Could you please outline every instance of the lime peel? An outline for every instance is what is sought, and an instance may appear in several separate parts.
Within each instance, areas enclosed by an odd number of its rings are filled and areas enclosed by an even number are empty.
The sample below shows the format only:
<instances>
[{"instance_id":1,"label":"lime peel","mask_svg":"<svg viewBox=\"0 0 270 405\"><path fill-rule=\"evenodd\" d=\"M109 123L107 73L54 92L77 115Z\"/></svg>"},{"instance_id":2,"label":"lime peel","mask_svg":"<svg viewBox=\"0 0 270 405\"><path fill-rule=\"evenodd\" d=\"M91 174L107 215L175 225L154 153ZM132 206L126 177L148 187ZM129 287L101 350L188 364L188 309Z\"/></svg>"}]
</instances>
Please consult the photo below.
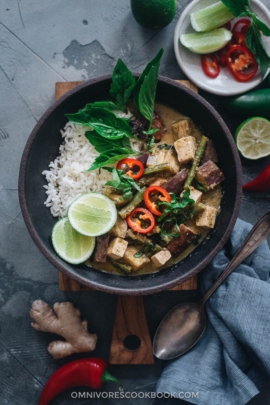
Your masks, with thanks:
<instances>
[{"instance_id":1,"label":"lime peel","mask_svg":"<svg viewBox=\"0 0 270 405\"><path fill-rule=\"evenodd\" d=\"M270 123L267 119L260 117L253 117L244 121L237 129L235 134L235 138L238 150L244 157L250 159L255 160L270 155Z\"/></svg>"},{"instance_id":2,"label":"lime peel","mask_svg":"<svg viewBox=\"0 0 270 405\"><path fill-rule=\"evenodd\" d=\"M209 31L222 26L234 18L234 16L224 4L220 1L213 4L203 9L197 11L191 14L190 17L191 25L195 31L200 32Z\"/></svg>"},{"instance_id":3,"label":"lime peel","mask_svg":"<svg viewBox=\"0 0 270 405\"><path fill-rule=\"evenodd\" d=\"M52 243L54 248L56 252L62 259L71 264L79 264L84 262L89 259L93 252L95 247L95 238L91 237L88 237L78 233L75 229L73 229L67 217L65 217L58 221L53 228L52 233Z\"/></svg>"},{"instance_id":4,"label":"lime peel","mask_svg":"<svg viewBox=\"0 0 270 405\"><path fill-rule=\"evenodd\" d=\"M180 35L180 41L182 45L192 52L199 54L206 54L211 53L217 51L221 49L230 41L232 37L232 33L228 30L224 28L219 28L210 32L194 33L189 33Z\"/></svg>"},{"instance_id":5,"label":"lime peel","mask_svg":"<svg viewBox=\"0 0 270 405\"><path fill-rule=\"evenodd\" d=\"M104 195L99 193L88 193L82 195L72 202L68 211L68 216L71 226L78 232L84 235L93 237L102 235L106 233L115 225L117 218L117 211L114 202Z\"/></svg>"}]
</instances>

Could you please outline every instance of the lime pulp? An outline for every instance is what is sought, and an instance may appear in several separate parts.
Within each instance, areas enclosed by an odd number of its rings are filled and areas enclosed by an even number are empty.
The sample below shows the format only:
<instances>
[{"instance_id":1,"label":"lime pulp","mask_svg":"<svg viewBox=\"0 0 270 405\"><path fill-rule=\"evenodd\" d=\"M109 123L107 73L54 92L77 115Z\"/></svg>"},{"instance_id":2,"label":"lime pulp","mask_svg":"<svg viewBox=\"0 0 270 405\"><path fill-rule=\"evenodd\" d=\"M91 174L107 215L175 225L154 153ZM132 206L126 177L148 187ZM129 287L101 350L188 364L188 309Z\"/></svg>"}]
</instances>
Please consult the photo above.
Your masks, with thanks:
<instances>
[{"instance_id":1,"label":"lime pulp","mask_svg":"<svg viewBox=\"0 0 270 405\"><path fill-rule=\"evenodd\" d=\"M237 147L241 154L246 158L255 160L266 156L270 155L270 123L267 119L260 117L254 117L248 119L241 124L238 128L236 132L235 136Z\"/></svg>"}]
</instances>

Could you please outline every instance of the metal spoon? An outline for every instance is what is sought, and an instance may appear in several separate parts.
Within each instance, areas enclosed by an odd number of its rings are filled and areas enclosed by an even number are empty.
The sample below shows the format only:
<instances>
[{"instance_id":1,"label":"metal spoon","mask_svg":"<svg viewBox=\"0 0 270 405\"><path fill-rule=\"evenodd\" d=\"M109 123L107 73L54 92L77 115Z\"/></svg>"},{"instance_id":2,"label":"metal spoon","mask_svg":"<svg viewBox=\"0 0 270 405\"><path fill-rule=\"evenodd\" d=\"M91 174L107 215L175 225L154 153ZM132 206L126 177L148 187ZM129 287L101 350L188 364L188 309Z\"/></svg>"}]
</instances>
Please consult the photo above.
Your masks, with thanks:
<instances>
[{"instance_id":1,"label":"metal spoon","mask_svg":"<svg viewBox=\"0 0 270 405\"><path fill-rule=\"evenodd\" d=\"M200 302L196 303L189 302L180 304L173 308L162 320L155 334L153 345L153 352L155 356L161 359L166 360L172 359L185 353L195 345L205 331L206 325L206 316L204 308L205 304L212 295L222 283L246 257L248 257L267 237L270 233L270 212L259 220L249 233L242 245L235 254L233 258L226 268L214 284L201 300Z\"/></svg>"}]
</instances>

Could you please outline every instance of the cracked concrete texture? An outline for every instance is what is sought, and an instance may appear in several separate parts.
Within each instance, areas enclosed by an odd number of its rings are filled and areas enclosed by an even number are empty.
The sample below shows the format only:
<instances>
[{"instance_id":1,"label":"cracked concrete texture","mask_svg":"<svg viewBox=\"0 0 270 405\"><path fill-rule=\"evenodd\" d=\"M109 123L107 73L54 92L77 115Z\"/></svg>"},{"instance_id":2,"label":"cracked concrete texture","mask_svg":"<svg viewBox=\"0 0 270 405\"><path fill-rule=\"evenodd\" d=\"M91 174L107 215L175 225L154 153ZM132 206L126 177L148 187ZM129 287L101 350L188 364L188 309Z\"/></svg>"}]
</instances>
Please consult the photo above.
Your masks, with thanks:
<instances>
[{"instance_id":1,"label":"cracked concrete texture","mask_svg":"<svg viewBox=\"0 0 270 405\"><path fill-rule=\"evenodd\" d=\"M176 22L189 0L178 0L177 14L170 25L161 30L153 31L140 27L132 17L129 0L113 1L99 0L1 0L0 5L0 200L0 380L1 393L0 405L36 405L42 387L53 371L66 361L54 361L47 352L46 347L55 338L50 335L36 332L31 328L28 314L33 300L42 298L52 305L55 301L70 300L79 307L84 317L89 320L90 330L98 334L99 340L95 355L108 357L115 309L115 297L101 293L60 293L58 286L58 273L39 251L31 239L23 221L18 200L17 187L20 158L27 139L37 120L54 100L54 86L56 81L81 80L111 73L117 59L121 57L133 71L141 72L148 61L163 46L165 50L159 73L178 80L185 77L175 61L173 49L173 35ZM122 380L127 391L153 390L161 370L161 363L157 362L153 367L113 367L112 371ZM173 294L166 292L144 299L152 336L162 316L179 301L194 300L198 299L198 292L182 292ZM253 223L270 208L268 193L261 195L244 195L240 217ZM222 98L200 92L221 114L233 133L239 123L239 119L230 117L221 107ZM243 161L244 181L250 179L265 166L269 159L263 159L257 163ZM88 402L73 400L66 392L54 404L80 404ZM131 399L124 402L130 405L140 401ZM150 405L153 401L144 400L143 404ZM110 384L104 390L115 390ZM263 0L265 4L270 7L270 0ZM168 400L163 400L163 404L172 403ZM106 400L98 400L99 405ZM117 401L110 400L113 405Z\"/></svg>"}]
</instances>

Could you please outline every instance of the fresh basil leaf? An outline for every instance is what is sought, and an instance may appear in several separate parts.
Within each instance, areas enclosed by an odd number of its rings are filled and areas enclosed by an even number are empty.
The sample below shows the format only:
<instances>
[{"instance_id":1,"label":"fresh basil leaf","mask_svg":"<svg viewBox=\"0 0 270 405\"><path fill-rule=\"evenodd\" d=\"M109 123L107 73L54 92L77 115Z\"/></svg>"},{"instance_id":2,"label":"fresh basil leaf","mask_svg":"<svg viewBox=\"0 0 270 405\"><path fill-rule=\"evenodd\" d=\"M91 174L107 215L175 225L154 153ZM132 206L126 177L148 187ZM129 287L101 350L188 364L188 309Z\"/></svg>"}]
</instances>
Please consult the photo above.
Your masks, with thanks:
<instances>
[{"instance_id":1,"label":"fresh basil leaf","mask_svg":"<svg viewBox=\"0 0 270 405\"><path fill-rule=\"evenodd\" d=\"M110 101L96 101L96 102L88 104L83 108L90 109L94 107L104 108L110 110L117 110L118 107L114 102Z\"/></svg>"},{"instance_id":2,"label":"fresh basil leaf","mask_svg":"<svg viewBox=\"0 0 270 405\"><path fill-rule=\"evenodd\" d=\"M114 164L123 159L131 155L131 153L115 154L118 150L116 149L115 151L111 151L111 153L108 152L107 154L101 154L96 158L94 163L93 164L87 171L91 171L99 168L103 168L105 166Z\"/></svg>"},{"instance_id":3,"label":"fresh basil leaf","mask_svg":"<svg viewBox=\"0 0 270 405\"><path fill-rule=\"evenodd\" d=\"M161 49L160 50L153 60L149 62L138 80L134 89L134 103L139 112L149 121L149 128L151 125L153 116L154 106L158 76L160 61L164 51L165 50Z\"/></svg>"},{"instance_id":4,"label":"fresh basil leaf","mask_svg":"<svg viewBox=\"0 0 270 405\"><path fill-rule=\"evenodd\" d=\"M152 135L160 130L157 128L153 128L147 131L143 131L143 134L148 135Z\"/></svg>"},{"instance_id":5,"label":"fresh basil leaf","mask_svg":"<svg viewBox=\"0 0 270 405\"><path fill-rule=\"evenodd\" d=\"M190 189L187 189L187 190L183 192L182 197L178 198L179 197L176 197L174 193L171 193L171 202L160 202L158 203L158 207L165 207L165 208L162 213L162 215L158 218L158 222L162 221L166 218L168 213L170 215L169 220L176 220L176 217L179 216L181 210L185 208L189 205L194 205L194 200L190 198L189 199L190 193Z\"/></svg>"},{"instance_id":6,"label":"fresh basil leaf","mask_svg":"<svg viewBox=\"0 0 270 405\"><path fill-rule=\"evenodd\" d=\"M250 4L249 0L221 0L224 5L229 9L232 14L236 17L249 16Z\"/></svg>"},{"instance_id":7,"label":"fresh basil leaf","mask_svg":"<svg viewBox=\"0 0 270 405\"><path fill-rule=\"evenodd\" d=\"M267 52L259 31L258 27L252 22L252 23L246 34L246 42L248 47L254 54L259 65L260 65L262 78L263 80L270 66L270 58Z\"/></svg>"},{"instance_id":8,"label":"fresh basil leaf","mask_svg":"<svg viewBox=\"0 0 270 405\"><path fill-rule=\"evenodd\" d=\"M117 103L118 108L122 110L125 108L127 102L130 97L136 83L136 81L131 72L127 67L124 62L120 59L118 59L117 63L113 72L112 79L112 83L110 89L110 93L111 97L115 99Z\"/></svg>"},{"instance_id":9,"label":"fresh basil leaf","mask_svg":"<svg viewBox=\"0 0 270 405\"><path fill-rule=\"evenodd\" d=\"M128 119L118 117L111 111L105 108L95 107L91 107L88 105L83 109L74 114L66 114L67 118L71 121L80 124L89 126L96 130L100 135L106 138L113 139L113 140L122 138L126 136L128 137L132 136L132 130Z\"/></svg>"},{"instance_id":10,"label":"fresh basil leaf","mask_svg":"<svg viewBox=\"0 0 270 405\"><path fill-rule=\"evenodd\" d=\"M253 21L257 26L260 31L266 36L270 36L270 28L262 21L257 17L255 13L252 12L252 16L251 16Z\"/></svg>"},{"instance_id":11,"label":"fresh basil leaf","mask_svg":"<svg viewBox=\"0 0 270 405\"><path fill-rule=\"evenodd\" d=\"M140 187L139 187L133 179L128 176L125 175L124 171L117 169L113 168L115 169L112 169L113 180L109 181L104 185L109 186L110 186L117 190L117 191L122 193L125 200L133 197L133 189L135 189L139 191L141 191Z\"/></svg>"},{"instance_id":12,"label":"fresh basil leaf","mask_svg":"<svg viewBox=\"0 0 270 405\"><path fill-rule=\"evenodd\" d=\"M86 131L85 134L86 137L99 153L103 153L104 152L109 151L113 148L122 148L129 145L130 147L130 141L126 138L112 140L104 137L100 135L95 131ZM128 141L128 145L126 145L123 141L124 139Z\"/></svg>"}]
</instances>

